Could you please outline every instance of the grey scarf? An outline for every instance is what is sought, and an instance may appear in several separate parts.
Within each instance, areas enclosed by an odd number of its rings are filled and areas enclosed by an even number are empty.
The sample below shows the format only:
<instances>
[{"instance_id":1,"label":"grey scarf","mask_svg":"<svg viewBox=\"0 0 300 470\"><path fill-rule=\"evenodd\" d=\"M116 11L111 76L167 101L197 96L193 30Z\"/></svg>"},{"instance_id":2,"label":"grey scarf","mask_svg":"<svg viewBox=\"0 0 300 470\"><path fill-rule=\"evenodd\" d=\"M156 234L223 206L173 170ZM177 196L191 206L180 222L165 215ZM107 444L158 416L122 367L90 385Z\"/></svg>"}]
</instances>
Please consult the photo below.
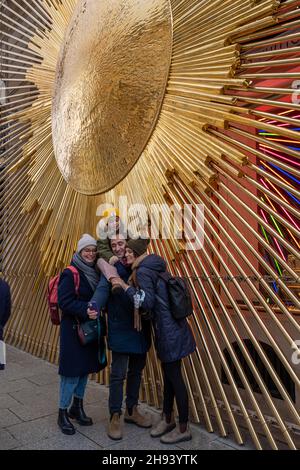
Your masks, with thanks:
<instances>
[{"instance_id":1,"label":"grey scarf","mask_svg":"<svg viewBox=\"0 0 300 470\"><path fill-rule=\"evenodd\" d=\"M95 290L97 285L99 282L100 278L100 274L97 273L95 269L95 262L92 262L94 263L84 261L82 257L78 254L80 253L75 253L72 260L74 264L79 270L83 272L83 273L87 279L93 291Z\"/></svg>"}]
</instances>

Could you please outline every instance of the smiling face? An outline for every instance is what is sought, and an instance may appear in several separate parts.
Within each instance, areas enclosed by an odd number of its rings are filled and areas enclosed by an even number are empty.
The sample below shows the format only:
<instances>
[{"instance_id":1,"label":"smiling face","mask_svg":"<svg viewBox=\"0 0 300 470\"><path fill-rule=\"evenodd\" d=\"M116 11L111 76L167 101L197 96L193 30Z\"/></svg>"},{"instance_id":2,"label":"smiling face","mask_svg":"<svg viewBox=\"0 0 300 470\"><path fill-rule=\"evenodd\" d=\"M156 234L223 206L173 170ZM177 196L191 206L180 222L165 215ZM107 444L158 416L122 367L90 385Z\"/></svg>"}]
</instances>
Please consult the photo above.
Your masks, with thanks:
<instances>
[{"instance_id":1,"label":"smiling face","mask_svg":"<svg viewBox=\"0 0 300 470\"><path fill-rule=\"evenodd\" d=\"M136 259L136 256L134 252L128 247L126 247L125 254L125 255L127 262L128 265L132 265Z\"/></svg>"},{"instance_id":2,"label":"smiling face","mask_svg":"<svg viewBox=\"0 0 300 470\"><path fill-rule=\"evenodd\" d=\"M96 260L96 247L92 245L90 245L81 250L80 254L84 261L89 262L95 262Z\"/></svg>"},{"instance_id":3,"label":"smiling face","mask_svg":"<svg viewBox=\"0 0 300 470\"><path fill-rule=\"evenodd\" d=\"M124 257L125 256L126 240L120 235L118 235L112 239L110 243L113 254L119 258L119 259Z\"/></svg>"}]
</instances>

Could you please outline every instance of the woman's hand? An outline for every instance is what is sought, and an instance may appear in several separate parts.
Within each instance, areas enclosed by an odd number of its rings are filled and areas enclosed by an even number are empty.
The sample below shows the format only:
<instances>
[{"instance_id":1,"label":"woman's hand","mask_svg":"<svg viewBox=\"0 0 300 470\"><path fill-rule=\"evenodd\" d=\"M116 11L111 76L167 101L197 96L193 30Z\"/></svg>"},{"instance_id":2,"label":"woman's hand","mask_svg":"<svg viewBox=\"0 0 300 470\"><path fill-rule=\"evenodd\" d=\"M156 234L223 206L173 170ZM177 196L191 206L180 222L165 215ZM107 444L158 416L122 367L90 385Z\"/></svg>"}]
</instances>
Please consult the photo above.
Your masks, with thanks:
<instances>
[{"instance_id":1,"label":"woman's hand","mask_svg":"<svg viewBox=\"0 0 300 470\"><path fill-rule=\"evenodd\" d=\"M93 320L97 319L98 316L98 312L94 310L92 310L88 308L87 313L89 317L89 319Z\"/></svg>"}]
</instances>

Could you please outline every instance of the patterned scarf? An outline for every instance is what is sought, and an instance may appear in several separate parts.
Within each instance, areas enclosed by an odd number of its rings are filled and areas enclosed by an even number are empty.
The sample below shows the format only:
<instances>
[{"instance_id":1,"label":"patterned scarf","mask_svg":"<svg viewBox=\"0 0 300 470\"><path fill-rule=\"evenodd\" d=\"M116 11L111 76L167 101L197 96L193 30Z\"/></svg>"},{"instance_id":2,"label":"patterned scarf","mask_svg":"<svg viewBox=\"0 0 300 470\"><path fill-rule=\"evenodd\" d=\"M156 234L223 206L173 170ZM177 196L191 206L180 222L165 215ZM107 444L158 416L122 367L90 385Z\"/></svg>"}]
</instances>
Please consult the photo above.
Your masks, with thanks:
<instances>
[{"instance_id":1,"label":"patterned scarf","mask_svg":"<svg viewBox=\"0 0 300 470\"><path fill-rule=\"evenodd\" d=\"M100 274L97 273L95 269L95 262L87 262L78 254L80 253L75 253L72 260L75 266L84 274L88 281L93 291L97 288L96 287L99 282L100 278Z\"/></svg>"}]
</instances>

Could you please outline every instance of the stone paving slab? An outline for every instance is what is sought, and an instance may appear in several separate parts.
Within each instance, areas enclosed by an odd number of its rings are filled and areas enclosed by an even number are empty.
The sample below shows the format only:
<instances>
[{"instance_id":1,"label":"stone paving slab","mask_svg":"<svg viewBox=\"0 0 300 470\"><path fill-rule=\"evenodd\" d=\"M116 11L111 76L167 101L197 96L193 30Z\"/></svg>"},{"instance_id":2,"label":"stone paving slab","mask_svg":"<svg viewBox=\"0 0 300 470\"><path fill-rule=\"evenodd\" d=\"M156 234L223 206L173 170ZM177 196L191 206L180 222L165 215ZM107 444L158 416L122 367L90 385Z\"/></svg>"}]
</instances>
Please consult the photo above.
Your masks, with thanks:
<instances>
[{"instance_id":1,"label":"stone paving slab","mask_svg":"<svg viewBox=\"0 0 300 470\"><path fill-rule=\"evenodd\" d=\"M46 373L45 372L43 373L34 375L29 377L29 380L33 383L40 386L40 385L44 385L53 384L53 383L57 384L57 371L55 371L51 369L51 370Z\"/></svg>"},{"instance_id":2,"label":"stone paving slab","mask_svg":"<svg viewBox=\"0 0 300 470\"><path fill-rule=\"evenodd\" d=\"M58 437L61 433L58 433L56 421L57 421L57 414L44 417L32 420L33 421L24 422L11 426L8 428L10 435L18 441L22 445L30 445L32 442L36 442L54 437Z\"/></svg>"},{"instance_id":3,"label":"stone paving slab","mask_svg":"<svg viewBox=\"0 0 300 470\"><path fill-rule=\"evenodd\" d=\"M231 439L223 439L216 434L207 432L203 426L197 425L191 425L193 436L191 441L172 446L164 445L157 439L150 438L149 430L140 428L124 422L124 437L122 441L112 441L107 435L108 411L108 387L100 385L93 381L88 382L85 400L85 407L87 414L93 418L94 425L89 427L82 427L74 422L76 429L76 434L72 436L63 435L57 425L59 378L56 366L8 345L7 350L7 366L5 370L0 372L0 450L10 449L25 450L85 450L109 449L122 450L199 450L203 449L228 450L254 448L251 444L241 448ZM141 411L151 413L153 423L159 420L160 412L145 404L140 404Z\"/></svg>"},{"instance_id":4,"label":"stone paving slab","mask_svg":"<svg viewBox=\"0 0 300 470\"><path fill-rule=\"evenodd\" d=\"M67 436L60 433L60 435L50 438L42 440L37 441L28 445L19 447L15 450L101 450L102 448L90 440L86 438L79 433L72 436Z\"/></svg>"},{"instance_id":5,"label":"stone paving slab","mask_svg":"<svg viewBox=\"0 0 300 470\"><path fill-rule=\"evenodd\" d=\"M16 405L19 405L19 402L13 398L10 394L7 393L3 394L1 392L0 397L0 410L3 409L9 409Z\"/></svg>"},{"instance_id":6,"label":"stone paving slab","mask_svg":"<svg viewBox=\"0 0 300 470\"><path fill-rule=\"evenodd\" d=\"M20 442L13 437L10 433L9 431L4 430L0 430L0 450L7 450L14 449L20 446Z\"/></svg>"},{"instance_id":7,"label":"stone paving slab","mask_svg":"<svg viewBox=\"0 0 300 470\"><path fill-rule=\"evenodd\" d=\"M237 450L236 448L229 445L224 445L223 442L222 442L217 439L213 441L212 441L207 448L207 450L222 450L233 451ZM238 449L241 450L243 450L243 448Z\"/></svg>"},{"instance_id":8,"label":"stone paving slab","mask_svg":"<svg viewBox=\"0 0 300 470\"><path fill-rule=\"evenodd\" d=\"M32 385L33 385L31 381L27 379L21 379L9 380L3 379L2 381L1 379L1 384L0 393L9 393L23 391L27 389L32 389ZM2 370L1 373L3 372Z\"/></svg>"},{"instance_id":9,"label":"stone paving slab","mask_svg":"<svg viewBox=\"0 0 300 470\"><path fill-rule=\"evenodd\" d=\"M1 430L6 428L17 423L21 422L22 420L12 412L10 410L6 409L2 409L1 412L1 422L0 420L1 429L0 427Z\"/></svg>"}]
</instances>

